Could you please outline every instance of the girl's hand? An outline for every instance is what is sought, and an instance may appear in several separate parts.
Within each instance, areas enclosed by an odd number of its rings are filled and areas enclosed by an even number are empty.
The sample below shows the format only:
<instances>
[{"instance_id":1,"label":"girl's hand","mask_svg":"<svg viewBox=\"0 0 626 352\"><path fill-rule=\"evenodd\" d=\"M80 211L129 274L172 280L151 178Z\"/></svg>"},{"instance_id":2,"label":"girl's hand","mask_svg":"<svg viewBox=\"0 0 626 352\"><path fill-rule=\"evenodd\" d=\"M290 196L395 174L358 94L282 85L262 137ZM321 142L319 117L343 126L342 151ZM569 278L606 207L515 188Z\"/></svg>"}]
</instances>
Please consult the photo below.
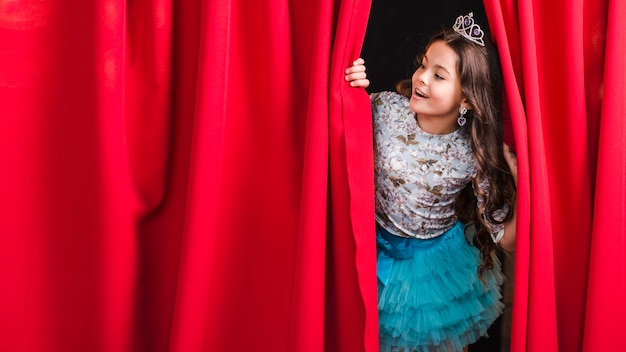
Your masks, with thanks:
<instances>
[{"instance_id":1,"label":"girl's hand","mask_svg":"<svg viewBox=\"0 0 626 352\"><path fill-rule=\"evenodd\" d=\"M352 66L345 71L346 75L345 76L345 80L349 82L350 86L354 87L367 88L371 82L367 78L365 64L364 66L365 61L361 58L354 61Z\"/></svg>"},{"instance_id":2,"label":"girl's hand","mask_svg":"<svg viewBox=\"0 0 626 352\"><path fill-rule=\"evenodd\" d=\"M515 155L510 149L508 145L504 143L504 156L507 163L509 167L511 173L514 179L516 185L517 185L518 177L517 159Z\"/></svg>"}]
</instances>

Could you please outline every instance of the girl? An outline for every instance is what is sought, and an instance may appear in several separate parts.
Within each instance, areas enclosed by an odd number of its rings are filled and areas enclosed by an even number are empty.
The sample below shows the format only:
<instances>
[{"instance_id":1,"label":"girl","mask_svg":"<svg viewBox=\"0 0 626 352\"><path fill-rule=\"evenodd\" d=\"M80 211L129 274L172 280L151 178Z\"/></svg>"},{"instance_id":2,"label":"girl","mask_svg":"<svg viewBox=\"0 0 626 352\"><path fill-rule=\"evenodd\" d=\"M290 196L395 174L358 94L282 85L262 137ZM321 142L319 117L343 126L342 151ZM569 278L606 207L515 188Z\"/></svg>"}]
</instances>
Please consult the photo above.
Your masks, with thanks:
<instances>
[{"instance_id":1,"label":"girl","mask_svg":"<svg viewBox=\"0 0 626 352\"><path fill-rule=\"evenodd\" d=\"M513 211L517 172L516 158L504 143L500 110L500 69L495 49L483 40L483 32L470 15L459 16L451 29L446 29L432 37L411 79L398 83L397 92L371 93L374 131L375 161L375 202L377 230L377 263L380 343L382 352L447 351L467 350L467 346L486 334L488 328L501 313L503 308L500 289L504 279L495 251L499 247L513 252L515 241L515 215ZM354 87L369 87L363 59L357 59L346 72L346 79Z\"/></svg>"}]
</instances>

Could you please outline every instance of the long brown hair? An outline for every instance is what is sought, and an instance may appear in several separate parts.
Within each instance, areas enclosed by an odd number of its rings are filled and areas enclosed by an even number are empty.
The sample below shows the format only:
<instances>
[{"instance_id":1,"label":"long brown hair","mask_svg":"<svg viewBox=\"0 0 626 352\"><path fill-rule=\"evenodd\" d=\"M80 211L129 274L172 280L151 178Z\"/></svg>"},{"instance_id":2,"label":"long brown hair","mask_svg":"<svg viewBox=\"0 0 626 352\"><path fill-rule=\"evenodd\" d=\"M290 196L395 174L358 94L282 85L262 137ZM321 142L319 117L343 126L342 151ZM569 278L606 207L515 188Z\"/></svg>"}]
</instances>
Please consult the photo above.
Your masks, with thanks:
<instances>
[{"instance_id":1,"label":"long brown hair","mask_svg":"<svg viewBox=\"0 0 626 352\"><path fill-rule=\"evenodd\" d=\"M467 123L461 130L470 138L473 156L477 164L477 175L473 182L467 185L458 198L456 204L456 212L459 220L467 224L474 224L476 229L473 239L474 245L481 251L482 263L478 269L479 274L494 267L494 253L498 247L490 237L491 227L479 212L475 193L482 199L484 206L484 217L491 223L500 224L510 219L514 209L515 185L503 155L503 133L501 103L502 91L501 69L496 48L486 39L484 48L472 42L450 29L446 29L434 35L426 46L426 51L434 42L441 41L451 47L458 54L457 67L463 94L472 108L466 113ZM412 91L410 78L397 83L397 92L410 98ZM497 211L506 207L510 210L502 222L493 218ZM489 193L483 192L479 184L483 180L488 183ZM421 62L421 57L416 61Z\"/></svg>"}]
</instances>

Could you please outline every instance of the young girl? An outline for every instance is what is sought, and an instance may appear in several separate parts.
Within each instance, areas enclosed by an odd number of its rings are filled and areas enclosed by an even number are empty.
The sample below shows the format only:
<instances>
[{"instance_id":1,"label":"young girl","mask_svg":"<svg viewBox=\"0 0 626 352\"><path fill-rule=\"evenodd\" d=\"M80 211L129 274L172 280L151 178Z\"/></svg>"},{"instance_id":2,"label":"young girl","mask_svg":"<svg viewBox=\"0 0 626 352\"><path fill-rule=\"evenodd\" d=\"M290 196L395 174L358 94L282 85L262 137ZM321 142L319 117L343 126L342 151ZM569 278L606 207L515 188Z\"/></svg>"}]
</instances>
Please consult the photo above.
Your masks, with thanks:
<instances>
[{"instance_id":1,"label":"young girl","mask_svg":"<svg viewBox=\"0 0 626 352\"><path fill-rule=\"evenodd\" d=\"M379 332L382 352L442 351L461 351L484 335L503 309L500 289L504 279L495 251L498 246L508 251L514 250L515 236L514 196L517 179L516 158L504 144L500 111L500 68L495 49L483 40L483 32L470 15L459 16L453 27L435 35L430 41L411 79L398 83L397 92L371 93L373 117L375 157L375 202L377 229L377 267L379 302ZM346 72L346 78L353 87L369 87L363 59L358 59Z\"/></svg>"}]
</instances>

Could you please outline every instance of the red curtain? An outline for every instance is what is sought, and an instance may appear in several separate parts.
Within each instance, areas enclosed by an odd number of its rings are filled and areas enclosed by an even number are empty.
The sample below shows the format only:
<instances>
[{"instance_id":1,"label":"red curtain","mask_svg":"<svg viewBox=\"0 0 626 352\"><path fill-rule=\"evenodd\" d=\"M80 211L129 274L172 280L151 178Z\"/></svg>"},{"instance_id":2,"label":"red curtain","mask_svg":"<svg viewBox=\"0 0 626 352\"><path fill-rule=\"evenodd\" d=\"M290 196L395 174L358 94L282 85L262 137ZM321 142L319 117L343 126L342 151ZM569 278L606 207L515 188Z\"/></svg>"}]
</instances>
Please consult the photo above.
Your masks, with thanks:
<instances>
[{"instance_id":1,"label":"red curtain","mask_svg":"<svg viewBox=\"0 0 626 352\"><path fill-rule=\"evenodd\" d=\"M121 0L76 1L0 0L0 235L0 351L205 351L228 350L316 351L377 351L377 332L369 105L364 91L346 87L342 71L359 54L369 10L369 0L320 0L313 2L218 0L209 1ZM626 252L626 127L624 3L616 0L536 1L488 0L484 5L502 57L508 106L520 164L518 232L511 351L609 351L626 349L622 334L626 329Z\"/></svg>"},{"instance_id":2,"label":"red curtain","mask_svg":"<svg viewBox=\"0 0 626 352\"><path fill-rule=\"evenodd\" d=\"M116 0L78 1L0 0L0 164L1 203L0 216L0 351L377 351L377 326L370 107L365 91L347 87L342 72L359 55L369 12L369 2L352 0L286 1L227 1Z\"/></svg>"},{"instance_id":3,"label":"red curtain","mask_svg":"<svg viewBox=\"0 0 626 352\"><path fill-rule=\"evenodd\" d=\"M625 87L626 67L623 59L626 47L626 27L620 15L626 13L624 2L608 0L580 1L532 1L490 0L485 2L488 19L500 50L505 78L506 93L520 165L518 236L516 256L511 351L617 351L626 349L623 333L626 329L626 307L623 299L626 295L626 158Z\"/></svg>"}]
</instances>

